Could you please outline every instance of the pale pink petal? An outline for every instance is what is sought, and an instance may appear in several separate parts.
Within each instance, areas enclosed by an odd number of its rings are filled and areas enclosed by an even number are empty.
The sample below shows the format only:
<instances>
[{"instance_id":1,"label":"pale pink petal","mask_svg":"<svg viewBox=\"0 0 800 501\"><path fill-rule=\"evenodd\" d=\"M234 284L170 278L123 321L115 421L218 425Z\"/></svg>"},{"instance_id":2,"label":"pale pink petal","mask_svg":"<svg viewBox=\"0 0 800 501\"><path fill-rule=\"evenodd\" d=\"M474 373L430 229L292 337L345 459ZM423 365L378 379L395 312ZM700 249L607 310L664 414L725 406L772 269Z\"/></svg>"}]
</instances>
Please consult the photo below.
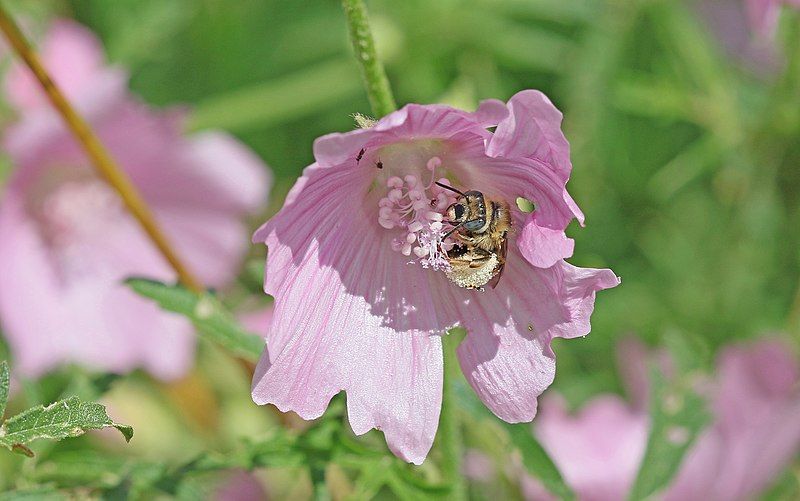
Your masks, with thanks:
<instances>
[{"instance_id":1,"label":"pale pink petal","mask_svg":"<svg viewBox=\"0 0 800 501\"><path fill-rule=\"evenodd\" d=\"M300 193L256 235L265 238L268 250L265 290L276 298L273 323L268 336L268 347L254 375L253 398L259 404L272 403L282 410L293 410L306 420L321 416L332 396L343 390L347 391L348 415L354 432L361 435L373 427L384 431L389 447L401 458L420 464L433 443L441 404L442 361L440 333L443 320L438 316L425 272L418 266L405 265L406 258L391 251L376 221L362 220L361 197L355 195L364 185L351 177L347 171L309 168ZM313 214L314 224L296 225Z\"/></svg>"},{"instance_id":2,"label":"pale pink petal","mask_svg":"<svg viewBox=\"0 0 800 501\"><path fill-rule=\"evenodd\" d=\"M238 316L239 320L243 326L251 332L265 336L271 326L274 313L272 305L254 311L243 313Z\"/></svg>"},{"instance_id":3,"label":"pale pink petal","mask_svg":"<svg viewBox=\"0 0 800 501\"><path fill-rule=\"evenodd\" d=\"M252 473L241 470L230 473L218 487L213 498L216 501L264 501L268 499L267 494L263 486Z\"/></svg>"},{"instance_id":4,"label":"pale pink petal","mask_svg":"<svg viewBox=\"0 0 800 501\"><path fill-rule=\"evenodd\" d=\"M217 131L205 131L189 138L184 149L179 153L178 163L174 166L171 175L184 177L187 183L192 183L192 188L183 190L187 196L193 196L192 204L212 204L218 210L241 214L252 212L264 204L272 183L271 174L265 167L263 162L250 150L230 135ZM176 198L174 193L161 193L161 204L174 204Z\"/></svg>"},{"instance_id":5,"label":"pale pink petal","mask_svg":"<svg viewBox=\"0 0 800 501\"><path fill-rule=\"evenodd\" d=\"M510 158L534 158L551 167L562 181L568 180L572 169L570 158L570 146L561 129L563 115L544 94L536 90L525 90L514 95L508 102L509 116L498 124L497 128L487 148L487 153L491 156L500 156Z\"/></svg>"},{"instance_id":6,"label":"pale pink petal","mask_svg":"<svg viewBox=\"0 0 800 501\"><path fill-rule=\"evenodd\" d=\"M715 421L689 453L671 488L667 490L666 499L685 499L686 493L712 499L752 499L769 487L800 450L800 401L798 365L788 346L776 341L763 341L750 347L735 347L727 349L721 356L718 366L719 376L712 403Z\"/></svg>"},{"instance_id":7,"label":"pale pink petal","mask_svg":"<svg viewBox=\"0 0 800 501\"><path fill-rule=\"evenodd\" d=\"M74 99L92 86L101 73L105 71L103 50L98 39L86 28L69 20L61 19L52 23L44 40L39 49L41 61L54 81L69 99ZM5 84L7 97L12 104L21 109L29 109L48 106L48 102L38 83L28 69L20 62L16 62L9 71Z\"/></svg>"},{"instance_id":8,"label":"pale pink petal","mask_svg":"<svg viewBox=\"0 0 800 501\"><path fill-rule=\"evenodd\" d=\"M555 373L555 359L549 344L554 337L572 338L589 334L589 318L594 307L595 291L616 286L620 282L611 271L577 268L562 261L548 269L535 268L514 252L510 252L504 274L498 286L490 293L472 294L471 298L460 302L461 323L468 331L467 337L458 348L462 370L472 387L487 406L499 417L509 422L523 422L532 420L536 413L536 398L552 383Z\"/></svg>"},{"instance_id":9,"label":"pale pink petal","mask_svg":"<svg viewBox=\"0 0 800 501\"><path fill-rule=\"evenodd\" d=\"M563 184L569 179L572 169L569 144L561 129L563 115L542 92L534 90L525 90L514 95L508 102L509 116L499 124L487 147L487 155L495 157L535 159L549 167ZM584 215L564 188L563 193L564 201L581 224L584 222Z\"/></svg>"},{"instance_id":10,"label":"pale pink petal","mask_svg":"<svg viewBox=\"0 0 800 501\"><path fill-rule=\"evenodd\" d=\"M0 209L0 305L0 316L15 359L16 371L31 377L38 376L57 366L66 359L110 372L126 372L143 363L156 375L164 379L171 379L184 373L191 364L194 341L190 325L185 319L161 312L156 305L137 296L121 282L126 275L147 272L158 278L168 279L173 276L133 221L125 221L118 229L117 234L91 244L80 253L86 254L86 265L91 260L93 269L86 268L79 279L65 277L64 272L54 263L51 251L42 240L38 229L16 202L12 191Z\"/></svg>"},{"instance_id":11,"label":"pale pink petal","mask_svg":"<svg viewBox=\"0 0 800 501\"><path fill-rule=\"evenodd\" d=\"M314 157L321 168L356 165L356 158L360 150L365 148L365 156L360 163L366 168L374 168L373 162L380 160L371 153L375 148L392 143L429 138L444 139L465 135L478 139L478 145L482 145L491 135L477 119L492 121L498 117L495 103L488 103L479 116L442 105L427 105L409 104L379 120L372 128L353 131L346 133L333 133L318 138L314 144Z\"/></svg>"},{"instance_id":12,"label":"pale pink petal","mask_svg":"<svg viewBox=\"0 0 800 501\"><path fill-rule=\"evenodd\" d=\"M563 403L556 397L548 397L543 401L542 410L535 423L535 435L558 467L568 485L572 488L581 500L592 501L612 501L625 499L633 484L646 448L649 424L646 414L633 411L617 396L602 396L592 400L574 416L568 414Z\"/></svg>"}]
</instances>

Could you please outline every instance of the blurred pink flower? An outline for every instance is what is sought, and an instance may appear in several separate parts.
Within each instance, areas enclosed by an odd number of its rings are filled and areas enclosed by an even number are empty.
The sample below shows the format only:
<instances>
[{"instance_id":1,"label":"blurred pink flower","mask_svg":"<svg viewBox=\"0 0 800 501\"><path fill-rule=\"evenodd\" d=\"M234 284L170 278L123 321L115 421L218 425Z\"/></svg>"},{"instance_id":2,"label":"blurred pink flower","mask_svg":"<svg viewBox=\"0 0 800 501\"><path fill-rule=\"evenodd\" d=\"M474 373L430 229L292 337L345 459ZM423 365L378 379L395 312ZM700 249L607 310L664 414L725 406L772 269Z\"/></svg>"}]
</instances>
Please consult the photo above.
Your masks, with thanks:
<instances>
[{"instance_id":1,"label":"blurred pink flower","mask_svg":"<svg viewBox=\"0 0 800 501\"><path fill-rule=\"evenodd\" d=\"M254 240L268 245L265 291L275 297L275 310L266 350L259 363L253 382L253 399L260 404L273 403L282 411L293 410L306 420L321 416L333 395L347 390L348 417L356 435L376 428L384 431L390 450L407 461L421 464L433 443L440 413L442 385L442 335L451 327L462 325L469 333L457 350L463 372L476 393L496 415L510 422L530 421L536 413L536 397L552 382L556 368L550 340L587 335L596 291L618 285L619 279L609 270L575 268L563 260L572 255L573 243L563 232L572 219L584 217L564 188L571 170L568 144L560 129L561 114L541 92L531 90L518 93L506 104L495 100L485 101L474 114L443 106L411 104L379 120L372 128L321 137L314 145L315 163L307 168L288 196L283 209L254 234ZM462 190L474 189L510 202L515 227L510 237L505 273L497 288L479 292L459 288L445 278L435 239L450 195L432 182L440 178ZM526 215L513 204L518 196L535 202L536 210ZM493 134L486 127L498 126Z\"/></svg>"},{"instance_id":2,"label":"blurred pink flower","mask_svg":"<svg viewBox=\"0 0 800 501\"><path fill-rule=\"evenodd\" d=\"M800 368L790 346L778 341L763 341L748 348L732 348L725 350L719 358L717 379L710 402L715 422L697 441L687 456L672 486L666 491L665 500L706 499L746 500L755 498L773 483L800 450Z\"/></svg>"},{"instance_id":3,"label":"blurred pink flower","mask_svg":"<svg viewBox=\"0 0 800 501\"><path fill-rule=\"evenodd\" d=\"M269 498L263 486L253 474L242 470L231 472L226 478L225 478L217 489L213 498L216 501L265 501Z\"/></svg>"},{"instance_id":4,"label":"blurred pink flower","mask_svg":"<svg viewBox=\"0 0 800 501\"><path fill-rule=\"evenodd\" d=\"M800 0L746 0L747 13L751 27L755 33L762 37L771 38L776 30L780 10L783 5L789 6L797 8L800 7Z\"/></svg>"},{"instance_id":5,"label":"blurred pink flower","mask_svg":"<svg viewBox=\"0 0 800 501\"><path fill-rule=\"evenodd\" d=\"M164 379L181 376L191 365L194 343L190 324L135 295L121 281L129 275L142 275L172 282L176 277L133 218L129 216L117 195L95 175L85 155L49 105L25 68L15 64L5 80L6 97L19 113L19 120L5 131L3 143L16 168L7 185L0 211L0 319L14 355L16 369L27 376L36 376L64 362L77 362L102 370L122 373L141 366ZM55 21L40 49L44 64L144 195L179 253L207 284L220 286L233 277L245 249L247 230L239 219L265 202L270 177L263 163L239 142L221 132L206 132L189 137L182 135L180 113L155 111L127 93L125 71L105 65L101 45L89 31L69 21Z\"/></svg>"},{"instance_id":6,"label":"blurred pink flower","mask_svg":"<svg viewBox=\"0 0 800 501\"><path fill-rule=\"evenodd\" d=\"M237 316L241 324L252 333L263 334L267 332L272 322L273 314L274 314L272 305L260 309L243 313Z\"/></svg>"},{"instance_id":7,"label":"blurred pink flower","mask_svg":"<svg viewBox=\"0 0 800 501\"><path fill-rule=\"evenodd\" d=\"M776 341L763 341L748 347L730 347L720 357L714 382L708 387L713 423L703 432L687 453L676 477L657 499L672 500L744 500L756 497L767 488L800 450L800 369L786 346ZM582 500L626 500L638 472L648 438L648 418L646 412L629 407L618 397L607 395L595 398L574 416L567 414L563 401L556 396L546 398L535 426L535 434L554 461L567 482ZM554 499L536 479L523 474L521 484L526 500Z\"/></svg>"},{"instance_id":8,"label":"blurred pink flower","mask_svg":"<svg viewBox=\"0 0 800 501\"><path fill-rule=\"evenodd\" d=\"M559 468L565 480L581 500L624 500L632 487L647 445L649 422L647 414L633 410L620 397L609 395L597 397L591 401L574 416L569 414L563 401L556 396L549 396L543 401L542 410L535 424L535 435ZM538 482L525 477L522 484L523 492L528 499L540 499Z\"/></svg>"}]
</instances>

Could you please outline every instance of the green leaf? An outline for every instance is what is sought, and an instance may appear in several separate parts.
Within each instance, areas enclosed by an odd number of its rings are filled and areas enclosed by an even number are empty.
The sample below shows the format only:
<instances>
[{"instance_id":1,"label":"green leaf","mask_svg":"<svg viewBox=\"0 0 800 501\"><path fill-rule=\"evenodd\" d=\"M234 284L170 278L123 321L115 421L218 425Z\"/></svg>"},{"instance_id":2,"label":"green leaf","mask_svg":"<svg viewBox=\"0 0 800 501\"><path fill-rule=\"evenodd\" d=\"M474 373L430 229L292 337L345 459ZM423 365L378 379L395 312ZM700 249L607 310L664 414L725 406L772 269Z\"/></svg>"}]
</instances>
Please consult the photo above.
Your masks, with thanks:
<instances>
[{"instance_id":1,"label":"green leaf","mask_svg":"<svg viewBox=\"0 0 800 501\"><path fill-rule=\"evenodd\" d=\"M34 407L6 420L0 427L0 445L12 450L23 452L27 455L32 453L25 445L40 438L58 440L81 435L88 430L110 427L118 429L128 442L133 437L133 430L130 426L122 425L114 422L109 418L103 405L91 402L85 402L76 397L71 397L45 407L41 406Z\"/></svg>"},{"instance_id":2,"label":"green leaf","mask_svg":"<svg viewBox=\"0 0 800 501\"><path fill-rule=\"evenodd\" d=\"M2 361L0 364L0 420L2 420L5 410L9 394L10 378L8 365L6 361Z\"/></svg>"},{"instance_id":3,"label":"green leaf","mask_svg":"<svg viewBox=\"0 0 800 501\"><path fill-rule=\"evenodd\" d=\"M467 386L462 383L457 388L458 400L471 415L478 420L484 420L489 419L499 424L508 434L512 442L521 452L524 466L528 472L542 482L547 489L561 499L574 499L574 495L563 479L555 464L541 445L534 437L529 424L525 423L517 424L509 424L494 417Z\"/></svg>"},{"instance_id":4,"label":"green leaf","mask_svg":"<svg viewBox=\"0 0 800 501\"><path fill-rule=\"evenodd\" d=\"M509 434L514 445L518 447L522 455L523 462L528 472L540 480L548 490L562 499L573 499L574 495L564 481L559 471L550 457L538 441L534 437L530 427L527 423L513 425L504 422L503 426Z\"/></svg>"},{"instance_id":5,"label":"green leaf","mask_svg":"<svg viewBox=\"0 0 800 501\"><path fill-rule=\"evenodd\" d=\"M258 359L264 349L265 343L262 337L245 331L219 301L210 294L198 295L178 285L167 285L153 280L137 278L130 278L125 282L138 294L156 301L162 309L181 314L190 319L202 335L213 342L221 345L235 354L254 361Z\"/></svg>"},{"instance_id":6,"label":"green leaf","mask_svg":"<svg viewBox=\"0 0 800 501\"><path fill-rule=\"evenodd\" d=\"M631 493L631 499L644 499L665 486L677 472L685 453L709 420L704 400L689 388L689 384L683 380L667 381L660 370L654 369L651 371L651 429L646 450L635 484Z\"/></svg>"},{"instance_id":7,"label":"green leaf","mask_svg":"<svg viewBox=\"0 0 800 501\"><path fill-rule=\"evenodd\" d=\"M20 501L24 500L39 501L58 501L70 499L66 494L60 492L51 486L34 486L32 487L0 493L0 501Z\"/></svg>"}]
</instances>

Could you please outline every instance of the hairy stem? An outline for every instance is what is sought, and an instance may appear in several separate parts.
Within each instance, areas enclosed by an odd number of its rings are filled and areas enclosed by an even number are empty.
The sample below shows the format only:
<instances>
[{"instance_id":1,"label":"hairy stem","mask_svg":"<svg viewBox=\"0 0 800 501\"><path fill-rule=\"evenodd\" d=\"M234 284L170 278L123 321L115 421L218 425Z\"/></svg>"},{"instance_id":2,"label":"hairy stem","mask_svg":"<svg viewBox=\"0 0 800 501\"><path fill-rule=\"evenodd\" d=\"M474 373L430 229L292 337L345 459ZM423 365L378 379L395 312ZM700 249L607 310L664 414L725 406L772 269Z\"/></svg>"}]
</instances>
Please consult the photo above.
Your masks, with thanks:
<instances>
[{"instance_id":1,"label":"hairy stem","mask_svg":"<svg viewBox=\"0 0 800 501\"><path fill-rule=\"evenodd\" d=\"M463 440L455 387L456 381L460 376L460 370L456 353L456 348L462 337L452 330L443 340L444 348L444 372L443 399L439 430L439 444L442 454L442 473L446 482L452 487L448 500L467 500L467 490L462 471L462 461L464 454Z\"/></svg>"},{"instance_id":2,"label":"hairy stem","mask_svg":"<svg viewBox=\"0 0 800 501\"><path fill-rule=\"evenodd\" d=\"M173 249L144 200L123 170L116 163L87 123L75 110L51 78L14 21L8 14L4 7L0 4L0 28L17 54L23 59L41 85L51 103L61 116L68 127L85 150L96 170L118 193L131 213L139 222L156 247L178 275L180 281L188 288L198 293L204 289L200 281L192 275Z\"/></svg>"},{"instance_id":3,"label":"hairy stem","mask_svg":"<svg viewBox=\"0 0 800 501\"><path fill-rule=\"evenodd\" d=\"M369 24L366 7L363 0L343 0L343 5L347 20L351 40L356 58L359 64L372 110L377 119L396 110L396 104L383 66L377 57L374 42Z\"/></svg>"}]
</instances>

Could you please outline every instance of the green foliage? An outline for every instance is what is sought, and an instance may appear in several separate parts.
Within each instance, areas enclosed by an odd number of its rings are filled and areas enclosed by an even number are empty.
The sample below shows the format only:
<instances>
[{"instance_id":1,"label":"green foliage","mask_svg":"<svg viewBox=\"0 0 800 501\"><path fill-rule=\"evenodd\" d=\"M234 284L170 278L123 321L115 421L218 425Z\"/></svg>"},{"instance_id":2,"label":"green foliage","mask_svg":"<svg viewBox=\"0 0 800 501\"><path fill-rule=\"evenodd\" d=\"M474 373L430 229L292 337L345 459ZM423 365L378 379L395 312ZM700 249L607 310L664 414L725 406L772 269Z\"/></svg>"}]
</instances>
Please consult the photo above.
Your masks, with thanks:
<instances>
[{"instance_id":1,"label":"green foliage","mask_svg":"<svg viewBox=\"0 0 800 501\"><path fill-rule=\"evenodd\" d=\"M699 434L710 423L710 416L707 411L705 401L693 387L699 376L699 370L702 366L702 351L693 347L682 338L673 335L668 337L669 352L678 374L670 379L664 375L662 368L652 366L650 372L650 430L647 446L630 498L635 500L647 498L668 484L677 472L685 455Z\"/></svg>"},{"instance_id":2,"label":"green foliage","mask_svg":"<svg viewBox=\"0 0 800 501\"><path fill-rule=\"evenodd\" d=\"M32 457L33 453L26 445L38 439L60 440L65 438L79 436L89 430L113 427L120 431L126 440L130 441L133 435L133 429L129 426L116 423L109 418L103 405L91 402L83 402L77 397L72 397L46 406L37 406L5 420L0 427L0 445Z\"/></svg>"},{"instance_id":3,"label":"green foliage","mask_svg":"<svg viewBox=\"0 0 800 501\"><path fill-rule=\"evenodd\" d=\"M26 446L37 439L61 440L65 438L79 436L90 430L111 427L120 431L126 440L130 441L133 435L132 427L113 422L109 417L104 406L93 402L86 402L77 397L71 397L46 406L35 406L3 421L0 425L0 446L33 458L34 452ZM8 363L3 360L0 364L0 419L2 419L7 402L10 384Z\"/></svg>"},{"instance_id":4,"label":"green foliage","mask_svg":"<svg viewBox=\"0 0 800 501\"><path fill-rule=\"evenodd\" d=\"M507 435L510 440L511 447L517 448L522 456L523 464L530 475L538 479L552 493L563 499L574 499L574 494L564 480L555 464L541 445L533 435L531 427L529 423L511 424L498 420L478 399L468 386L463 382L457 388L460 403L464 408L479 425L489 422L496 423Z\"/></svg>"},{"instance_id":5,"label":"green foliage","mask_svg":"<svg viewBox=\"0 0 800 501\"><path fill-rule=\"evenodd\" d=\"M155 281L144 279L133 278L126 281L135 292L157 302L162 309L184 315L193 322L199 332L211 341L218 344L233 353L253 361L257 360L264 348L264 340L255 334L249 333L240 327L233 317L216 298L210 294L198 295L178 285L168 285Z\"/></svg>"},{"instance_id":6,"label":"green foliage","mask_svg":"<svg viewBox=\"0 0 800 501\"><path fill-rule=\"evenodd\" d=\"M5 360L0 363L0 420L2 420L4 415L9 395L10 385L10 377L9 368L7 363Z\"/></svg>"}]
</instances>

